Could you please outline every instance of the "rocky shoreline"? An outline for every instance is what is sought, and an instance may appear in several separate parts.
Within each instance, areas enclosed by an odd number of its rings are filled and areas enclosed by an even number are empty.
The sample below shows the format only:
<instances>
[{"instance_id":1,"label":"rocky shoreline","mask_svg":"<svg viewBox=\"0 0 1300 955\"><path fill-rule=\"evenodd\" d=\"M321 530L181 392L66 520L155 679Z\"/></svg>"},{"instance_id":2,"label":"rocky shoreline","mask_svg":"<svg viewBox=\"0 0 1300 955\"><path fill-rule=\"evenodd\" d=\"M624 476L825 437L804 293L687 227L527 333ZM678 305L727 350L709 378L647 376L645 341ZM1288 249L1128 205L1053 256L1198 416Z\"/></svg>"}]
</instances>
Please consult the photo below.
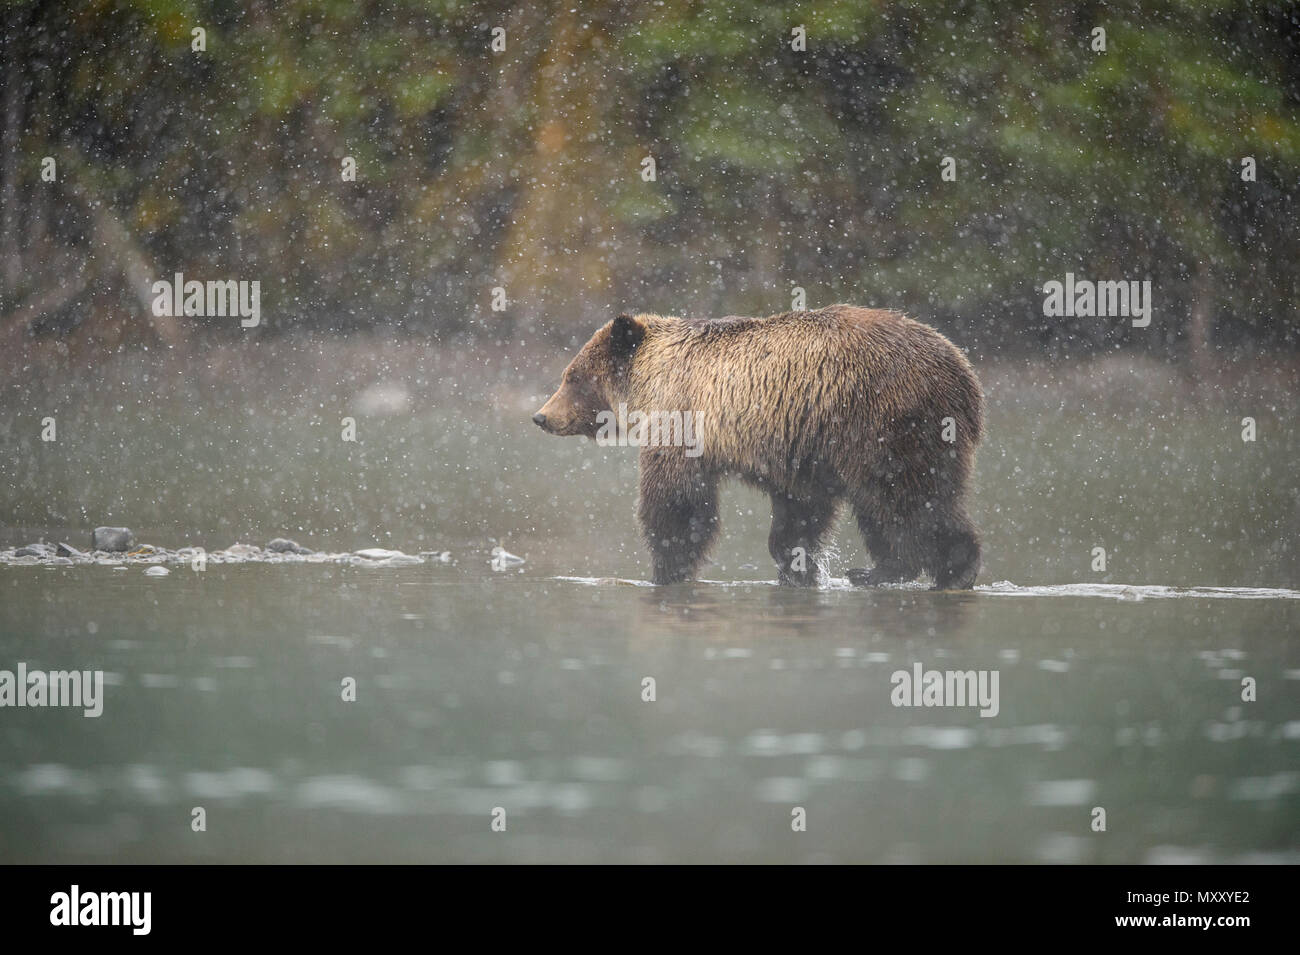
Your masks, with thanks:
<instances>
[{"instance_id":1,"label":"rocky shoreline","mask_svg":"<svg viewBox=\"0 0 1300 955\"><path fill-rule=\"evenodd\" d=\"M41 542L0 550L0 564L21 565L109 565L113 566L185 564L288 563L324 563L384 566L431 563L449 564L454 562L450 551L422 551L417 554L382 548L370 548L347 552L315 551L287 538L274 538L263 547L244 543L235 543L223 549L213 550L190 546L172 549L136 542L135 535L127 528L99 527L93 531L90 550L84 551L66 542L53 543Z\"/></svg>"}]
</instances>

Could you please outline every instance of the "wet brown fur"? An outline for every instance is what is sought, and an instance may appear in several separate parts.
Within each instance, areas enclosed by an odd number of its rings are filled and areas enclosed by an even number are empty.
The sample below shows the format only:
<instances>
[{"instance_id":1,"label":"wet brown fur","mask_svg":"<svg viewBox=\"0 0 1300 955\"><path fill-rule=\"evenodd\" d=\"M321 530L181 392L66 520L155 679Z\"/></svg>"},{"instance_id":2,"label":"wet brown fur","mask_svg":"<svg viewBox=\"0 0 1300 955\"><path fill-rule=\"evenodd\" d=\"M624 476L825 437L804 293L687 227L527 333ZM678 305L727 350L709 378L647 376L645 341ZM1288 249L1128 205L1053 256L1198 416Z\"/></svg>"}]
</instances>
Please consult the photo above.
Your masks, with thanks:
<instances>
[{"instance_id":1,"label":"wet brown fur","mask_svg":"<svg viewBox=\"0 0 1300 955\"><path fill-rule=\"evenodd\" d=\"M718 482L733 475L769 494L774 512L769 547L784 583L815 585L822 574L821 549L842 500L851 507L876 567L848 572L860 586L910 580L928 570L939 589L971 587L979 570L980 544L963 502L982 430L982 392L965 355L937 331L894 312L841 305L756 319L735 317L697 321L651 315L620 316L597 331L566 369L561 387L537 414L551 433L597 435L596 414L625 402L630 409L695 412L702 454L689 458L682 447L642 447L638 517L652 555L656 584L691 579L718 534ZM943 441L943 418L955 419L955 442ZM798 549L807 557L801 570Z\"/></svg>"}]
</instances>

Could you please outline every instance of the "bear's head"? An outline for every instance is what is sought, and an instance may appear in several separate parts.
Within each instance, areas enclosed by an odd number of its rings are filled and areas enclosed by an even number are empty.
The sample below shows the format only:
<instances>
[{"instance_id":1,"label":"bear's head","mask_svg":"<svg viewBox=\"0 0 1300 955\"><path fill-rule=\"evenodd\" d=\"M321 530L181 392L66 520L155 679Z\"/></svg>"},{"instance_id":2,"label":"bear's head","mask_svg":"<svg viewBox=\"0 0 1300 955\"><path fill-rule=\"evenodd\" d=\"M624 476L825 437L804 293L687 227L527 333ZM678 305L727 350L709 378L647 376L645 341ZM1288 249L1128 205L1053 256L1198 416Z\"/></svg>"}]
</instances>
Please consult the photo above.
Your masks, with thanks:
<instances>
[{"instance_id":1,"label":"bear's head","mask_svg":"<svg viewBox=\"0 0 1300 955\"><path fill-rule=\"evenodd\" d=\"M641 318L621 314L596 332L564 370L560 387L533 416L533 421L549 433L562 436L579 435L595 438L600 427L599 414L610 411L626 394L626 379L632 360L646 333L646 324Z\"/></svg>"}]
</instances>

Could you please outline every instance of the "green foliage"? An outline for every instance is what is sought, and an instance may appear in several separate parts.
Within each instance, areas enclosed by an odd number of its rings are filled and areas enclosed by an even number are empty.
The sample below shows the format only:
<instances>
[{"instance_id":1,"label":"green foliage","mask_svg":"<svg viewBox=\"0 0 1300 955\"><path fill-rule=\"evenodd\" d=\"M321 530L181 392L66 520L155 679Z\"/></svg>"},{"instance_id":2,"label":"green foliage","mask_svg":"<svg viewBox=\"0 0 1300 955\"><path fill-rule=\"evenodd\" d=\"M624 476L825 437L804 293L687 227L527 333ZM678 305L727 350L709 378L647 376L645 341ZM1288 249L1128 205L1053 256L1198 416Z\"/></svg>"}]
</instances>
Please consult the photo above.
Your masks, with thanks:
<instances>
[{"instance_id":1,"label":"green foliage","mask_svg":"<svg viewBox=\"0 0 1300 955\"><path fill-rule=\"evenodd\" d=\"M1191 277L1201 276L1221 328L1247 327L1269 342L1294 342L1300 293L1295 199L1300 176L1300 101L1296 7L1234 0L1100 4L1089 2L813 2L793 7L754 0L520 4L409 0L255 3L102 0L81 6L5 3L6 54L21 56L24 111L19 178L25 203L36 202L39 156L75 153L159 270L275 277L281 327L407 322L440 330L503 322L485 308L488 287L507 281L512 316L582 329L611 306L698 313L788 309L791 284L808 288L811 306L837 299L915 308L991 343L1041 338L1038 286L1069 271L1158 282L1166 344L1180 335L1192 310ZM508 30L505 53L488 49L493 26ZM1260 181L1242 182L1240 160L1255 158ZM807 53L790 49L793 27L807 27ZM343 157L358 160L357 182L341 181ZM640 179L642 157L656 158L657 182ZM192 27L207 30L207 51L190 50ZM943 157L957 160L958 181L940 179ZM1092 28L1106 29L1107 50L1091 49Z\"/></svg>"}]
</instances>

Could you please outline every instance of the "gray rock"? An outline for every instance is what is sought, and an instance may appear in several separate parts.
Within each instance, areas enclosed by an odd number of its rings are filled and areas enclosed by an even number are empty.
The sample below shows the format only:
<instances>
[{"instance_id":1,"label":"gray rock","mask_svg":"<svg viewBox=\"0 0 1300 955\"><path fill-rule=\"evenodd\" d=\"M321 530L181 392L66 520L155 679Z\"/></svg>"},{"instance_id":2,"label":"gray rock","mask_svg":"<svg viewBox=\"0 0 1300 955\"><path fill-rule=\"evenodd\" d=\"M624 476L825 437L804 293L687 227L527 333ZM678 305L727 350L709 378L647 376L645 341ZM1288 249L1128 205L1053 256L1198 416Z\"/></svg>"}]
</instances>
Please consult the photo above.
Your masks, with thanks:
<instances>
[{"instance_id":1,"label":"gray rock","mask_svg":"<svg viewBox=\"0 0 1300 955\"><path fill-rule=\"evenodd\" d=\"M71 545L66 543L58 543L56 550L57 555L63 557L85 557L86 555Z\"/></svg>"},{"instance_id":2,"label":"gray rock","mask_svg":"<svg viewBox=\"0 0 1300 955\"><path fill-rule=\"evenodd\" d=\"M489 562L494 571L502 571L525 563L525 559L506 551L503 547L497 546L492 549L491 554L492 559Z\"/></svg>"},{"instance_id":3,"label":"gray rock","mask_svg":"<svg viewBox=\"0 0 1300 955\"><path fill-rule=\"evenodd\" d=\"M92 536L92 549L97 551L122 552L130 550L135 543L134 535L130 529L122 527L96 527Z\"/></svg>"},{"instance_id":4,"label":"gray rock","mask_svg":"<svg viewBox=\"0 0 1300 955\"><path fill-rule=\"evenodd\" d=\"M291 553L301 555L310 554L314 552L310 549L302 546L293 540L282 538L275 538L267 544L266 550L276 553Z\"/></svg>"},{"instance_id":5,"label":"gray rock","mask_svg":"<svg viewBox=\"0 0 1300 955\"><path fill-rule=\"evenodd\" d=\"M47 558L53 556L53 550L49 545L42 543L36 543L29 545L17 548L14 553L14 557L28 557Z\"/></svg>"},{"instance_id":6,"label":"gray rock","mask_svg":"<svg viewBox=\"0 0 1300 955\"><path fill-rule=\"evenodd\" d=\"M362 558L367 561L381 563L387 566L391 565L422 564L424 559L414 555L409 555L397 550L378 548L369 548L354 552L355 556Z\"/></svg>"},{"instance_id":7,"label":"gray rock","mask_svg":"<svg viewBox=\"0 0 1300 955\"><path fill-rule=\"evenodd\" d=\"M235 543L220 553L229 558L240 559L260 559L264 556L261 549L254 545L239 543Z\"/></svg>"}]
</instances>

